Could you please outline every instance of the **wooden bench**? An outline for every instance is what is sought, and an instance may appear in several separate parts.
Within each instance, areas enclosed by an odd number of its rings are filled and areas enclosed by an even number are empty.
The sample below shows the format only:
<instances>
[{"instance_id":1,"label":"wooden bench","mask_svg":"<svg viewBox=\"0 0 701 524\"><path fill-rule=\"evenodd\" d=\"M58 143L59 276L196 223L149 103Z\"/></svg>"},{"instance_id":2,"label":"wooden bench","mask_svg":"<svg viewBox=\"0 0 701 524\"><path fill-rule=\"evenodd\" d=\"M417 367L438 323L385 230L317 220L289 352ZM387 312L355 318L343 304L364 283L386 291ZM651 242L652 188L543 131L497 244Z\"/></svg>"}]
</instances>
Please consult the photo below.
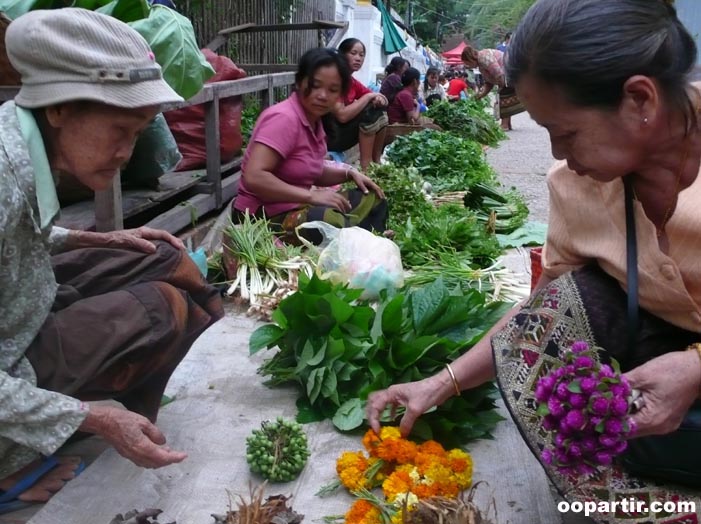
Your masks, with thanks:
<instances>
[{"instance_id":1,"label":"wooden bench","mask_svg":"<svg viewBox=\"0 0 701 524\"><path fill-rule=\"evenodd\" d=\"M165 106L163 112L204 103L207 163L205 168L192 171L166 173L159 178L159 188L155 190L122 190L119 176L115 177L111 188L95 193L95 200L85 201L62 208L58 224L73 229L108 231L123 228L127 219L130 226L146 225L175 233L191 225L204 215L221 208L236 195L240 173L241 157L225 164L221 163L220 151L219 100L247 94L261 93L263 108L274 104L274 89L294 85L294 73L287 72L254 76L237 80L207 84L197 95L182 103ZM18 87L0 87L0 101L12 100L18 91Z\"/></svg>"}]
</instances>

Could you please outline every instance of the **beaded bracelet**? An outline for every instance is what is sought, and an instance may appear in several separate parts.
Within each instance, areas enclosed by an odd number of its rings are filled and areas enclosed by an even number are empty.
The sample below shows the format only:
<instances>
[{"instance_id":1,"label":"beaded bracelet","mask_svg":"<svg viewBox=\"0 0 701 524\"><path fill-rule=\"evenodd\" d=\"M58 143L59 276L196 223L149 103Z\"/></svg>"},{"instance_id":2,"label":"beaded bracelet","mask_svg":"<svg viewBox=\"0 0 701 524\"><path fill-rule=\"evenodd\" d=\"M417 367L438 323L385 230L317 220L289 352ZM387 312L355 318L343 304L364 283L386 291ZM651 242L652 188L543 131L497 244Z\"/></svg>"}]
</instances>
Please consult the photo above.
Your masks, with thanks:
<instances>
[{"instance_id":1,"label":"beaded bracelet","mask_svg":"<svg viewBox=\"0 0 701 524\"><path fill-rule=\"evenodd\" d=\"M448 371L453 383L454 389L455 387L456 396L460 396L461 393L460 388L453 370L449 363L445 365L445 366Z\"/></svg>"}]
</instances>

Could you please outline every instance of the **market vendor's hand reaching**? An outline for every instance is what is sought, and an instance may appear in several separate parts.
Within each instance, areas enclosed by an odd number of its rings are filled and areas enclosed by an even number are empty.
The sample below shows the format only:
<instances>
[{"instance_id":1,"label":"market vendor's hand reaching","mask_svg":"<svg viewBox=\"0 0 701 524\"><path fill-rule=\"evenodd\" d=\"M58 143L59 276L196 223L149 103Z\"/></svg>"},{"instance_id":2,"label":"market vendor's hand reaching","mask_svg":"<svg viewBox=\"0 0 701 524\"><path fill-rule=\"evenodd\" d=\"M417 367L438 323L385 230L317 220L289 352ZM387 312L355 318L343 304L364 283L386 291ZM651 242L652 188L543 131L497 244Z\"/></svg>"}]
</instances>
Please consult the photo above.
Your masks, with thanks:
<instances>
[{"instance_id":1,"label":"market vendor's hand reaching","mask_svg":"<svg viewBox=\"0 0 701 524\"><path fill-rule=\"evenodd\" d=\"M97 405L91 406L88 416L79 429L88 432L98 434L114 447L117 452L137 465L146 468L157 468L180 462L187 458L187 453L172 450L165 445L166 441L165 437L159 429L146 418L136 413L117 407Z\"/></svg>"},{"instance_id":2,"label":"market vendor's hand reaching","mask_svg":"<svg viewBox=\"0 0 701 524\"><path fill-rule=\"evenodd\" d=\"M368 194L371 191L375 193L380 199L385 199L385 195L382 189L371 179L368 176L353 169L348 171L348 176L357 186L364 194Z\"/></svg>"},{"instance_id":3,"label":"market vendor's hand reaching","mask_svg":"<svg viewBox=\"0 0 701 524\"><path fill-rule=\"evenodd\" d=\"M379 93L376 93L376 96L373 98L372 102L374 107L384 107L388 106L388 102L387 98L383 95Z\"/></svg>"},{"instance_id":4,"label":"market vendor's hand reaching","mask_svg":"<svg viewBox=\"0 0 701 524\"><path fill-rule=\"evenodd\" d=\"M674 351L655 358L625 374L632 388L640 390L644 401L639 411L632 416L637 428L634 437L671 433L678 428L690 406L698 396L701 382L701 365L696 351Z\"/></svg>"},{"instance_id":5,"label":"market vendor's hand reaching","mask_svg":"<svg viewBox=\"0 0 701 524\"><path fill-rule=\"evenodd\" d=\"M152 241L159 240L166 241L172 245L177 249L185 249L184 245L180 239L163 230L154 229L147 227L138 227L140 228L115 231L106 233L102 233L105 247L132 249L148 253L154 253L156 250L156 245Z\"/></svg>"},{"instance_id":6,"label":"market vendor's hand reaching","mask_svg":"<svg viewBox=\"0 0 701 524\"><path fill-rule=\"evenodd\" d=\"M372 429L379 434L380 430L380 420L386 408L391 406L391 418L394 418L397 407L402 406L406 409L399 426L402 435L407 437L418 417L429 409L446 401L452 394L452 384L449 377L438 374L419 381L392 385L386 389L374 392L369 395L366 405L366 415Z\"/></svg>"},{"instance_id":7,"label":"market vendor's hand reaching","mask_svg":"<svg viewBox=\"0 0 701 524\"><path fill-rule=\"evenodd\" d=\"M342 194L326 189L315 189L310 191L310 194L308 203L313 206L331 207L343 213L348 213L352 208L351 204Z\"/></svg>"}]
</instances>

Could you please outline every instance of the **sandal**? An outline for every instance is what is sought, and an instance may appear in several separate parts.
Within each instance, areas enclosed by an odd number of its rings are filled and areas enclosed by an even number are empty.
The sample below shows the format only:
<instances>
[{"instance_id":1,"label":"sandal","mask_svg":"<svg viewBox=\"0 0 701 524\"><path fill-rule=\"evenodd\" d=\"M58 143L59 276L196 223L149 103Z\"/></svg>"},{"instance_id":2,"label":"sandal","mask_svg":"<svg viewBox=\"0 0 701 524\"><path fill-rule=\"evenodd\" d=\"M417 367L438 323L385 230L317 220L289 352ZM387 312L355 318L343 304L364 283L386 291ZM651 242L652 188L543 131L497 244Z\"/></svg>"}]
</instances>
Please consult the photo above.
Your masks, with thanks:
<instances>
[{"instance_id":1,"label":"sandal","mask_svg":"<svg viewBox=\"0 0 701 524\"><path fill-rule=\"evenodd\" d=\"M11 512L17 511L36 504L40 504L43 502L28 502L18 499L19 496L37 483L41 478L59 465L58 460L53 456L48 456L42 460L40 464L15 483L11 488L6 491L0 490L0 515ZM85 464L81 461L75 471L76 478L85 468Z\"/></svg>"}]
</instances>

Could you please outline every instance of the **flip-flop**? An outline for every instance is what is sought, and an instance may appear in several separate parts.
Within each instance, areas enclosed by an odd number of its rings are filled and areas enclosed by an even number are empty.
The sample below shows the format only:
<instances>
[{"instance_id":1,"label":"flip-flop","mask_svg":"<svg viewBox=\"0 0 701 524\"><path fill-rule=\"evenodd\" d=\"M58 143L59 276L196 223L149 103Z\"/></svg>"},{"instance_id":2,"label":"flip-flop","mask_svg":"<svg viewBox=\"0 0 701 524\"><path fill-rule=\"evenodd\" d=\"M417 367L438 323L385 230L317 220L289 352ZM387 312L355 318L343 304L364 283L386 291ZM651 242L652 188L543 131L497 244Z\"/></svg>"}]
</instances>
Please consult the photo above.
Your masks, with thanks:
<instances>
[{"instance_id":1,"label":"flip-flop","mask_svg":"<svg viewBox=\"0 0 701 524\"><path fill-rule=\"evenodd\" d=\"M50 456L43 459L39 465L18 481L9 489L5 491L0 490L0 515L20 510L41 502L26 502L18 499L19 496L33 486L45 475L59 465L58 461L54 456ZM74 473L76 477L85 469L85 464L81 461L76 469Z\"/></svg>"}]
</instances>

